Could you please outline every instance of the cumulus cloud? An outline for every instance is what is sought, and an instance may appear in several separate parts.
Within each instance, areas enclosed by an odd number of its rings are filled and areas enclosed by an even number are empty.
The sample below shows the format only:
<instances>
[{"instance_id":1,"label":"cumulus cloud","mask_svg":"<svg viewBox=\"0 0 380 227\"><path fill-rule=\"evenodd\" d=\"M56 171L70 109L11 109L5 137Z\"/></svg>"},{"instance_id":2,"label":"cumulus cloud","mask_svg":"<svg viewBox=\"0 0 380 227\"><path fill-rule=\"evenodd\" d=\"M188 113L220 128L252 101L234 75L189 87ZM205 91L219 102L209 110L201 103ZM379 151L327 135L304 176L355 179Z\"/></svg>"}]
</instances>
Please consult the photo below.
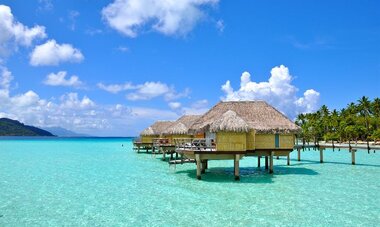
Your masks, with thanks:
<instances>
[{"instance_id":1,"label":"cumulus cloud","mask_svg":"<svg viewBox=\"0 0 380 227\"><path fill-rule=\"evenodd\" d=\"M95 104L91 99L86 96L85 96L81 99L79 98L77 93L69 93L62 96L61 95L60 101L61 99L61 107L73 109L77 109L78 108L83 109L90 108L95 106Z\"/></svg>"},{"instance_id":2,"label":"cumulus cloud","mask_svg":"<svg viewBox=\"0 0 380 227\"><path fill-rule=\"evenodd\" d=\"M221 98L224 100L230 101L243 100L264 100L284 113L291 118L293 118L300 113L315 111L318 107L320 93L312 89L305 91L303 97L297 97L298 88L292 84L292 78L287 67L280 65L282 66L274 67L271 71L271 75L268 81L264 82L255 82L251 80L251 76L248 72L244 72L241 77L240 85L240 89L236 91L232 88L230 81L228 81L222 86L222 90L226 96Z\"/></svg>"},{"instance_id":3,"label":"cumulus cloud","mask_svg":"<svg viewBox=\"0 0 380 227\"><path fill-rule=\"evenodd\" d=\"M12 74L6 67L0 66L0 76L1 74L0 81L0 91L9 92L10 85L13 78Z\"/></svg>"},{"instance_id":4,"label":"cumulus cloud","mask_svg":"<svg viewBox=\"0 0 380 227\"><path fill-rule=\"evenodd\" d=\"M160 33L167 35L184 35L191 31L194 27L205 15L205 14L201 7L215 5L220 1L218 0L185 0L181 1L175 0L167 0L163 1L151 0L116 0L104 8L103 7L102 14L103 18L108 24L112 28L129 37L136 37L141 29L145 27L150 27Z\"/></svg>"},{"instance_id":5,"label":"cumulus cloud","mask_svg":"<svg viewBox=\"0 0 380 227\"><path fill-rule=\"evenodd\" d=\"M138 85L136 86L137 90L133 92L126 95L127 99L132 101L141 100L148 100L161 96L163 96L166 101L168 101L178 99L183 97L187 97L190 91L187 89L181 93L177 93L174 88L175 87L171 87L164 83L158 82L145 82L144 84Z\"/></svg>"},{"instance_id":6,"label":"cumulus cloud","mask_svg":"<svg viewBox=\"0 0 380 227\"><path fill-rule=\"evenodd\" d=\"M127 99L134 101L137 100L149 100L156 97L169 93L170 89L169 86L163 83L159 82L147 82L140 86L139 86L138 90L135 92L127 94Z\"/></svg>"},{"instance_id":7,"label":"cumulus cloud","mask_svg":"<svg viewBox=\"0 0 380 227\"><path fill-rule=\"evenodd\" d=\"M23 46L27 47L31 46L34 40L45 38L47 36L45 32L45 27L37 25L30 28L15 20L15 19L11 11L11 8L5 5L0 5L0 56L5 56L12 53L12 51L17 50L18 46Z\"/></svg>"},{"instance_id":8,"label":"cumulus cloud","mask_svg":"<svg viewBox=\"0 0 380 227\"><path fill-rule=\"evenodd\" d=\"M208 100L204 99L200 100L199 100L191 104L187 107L183 107L181 110L182 114L186 114L195 115L203 114L209 110L209 104Z\"/></svg>"},{"instance_id":9,"label":"cumulus cloud","mask_svg":"<svg viewBox=\"0 0 380 227\"><path fill-rule=\"evenodd\" d=\"M52 0L38 0L38 2L40 5L38 8L38 10L41 10L50 11L54 9L54 4L53 6Z\"/></svg>"},{"instance_id":10,"label":"cumulus cloud","mask_svg":"<svg viewBox=\"0 0 380 227\"><path fill-rule=\"evenodd\" d=\"M225 27L224 22L223 20L218 20L216 23L216 28L220 31L218 32L223 32Z\"/></svg>"},{"instance_id":11,"label":"cumulus cloud","mask_svg":"<svg viewBox=\"0 0 380 227\"><path fill-rule=\"evenodd\" d=\"M165 100L168 101L174 100L185 97L188 97L190 90L186 89L182 92L176 92L175 88L164 83L160 82L150 82L148 81L143 84L139 84L135 85L129 82L122 84L111 84L107 85L102 83L98 83L97 86L101 89L111 93L116 94L122 91L134 90L126 95L127 99L132 101L143 100L150 100L157 97L164 97Z\"/></svg>"},{"instance_id":12,"label":"cumulus cloud","mask_svg":"<svg viewBox=\"0 0 380 227\"><path fill-rule=\"evenodd\" d=\"M97 86L101 89L111 93L116 94L122 91L131 90L136 88L137 87L131 84L133 83L128 82L124 84L112 84L106 85L102 83L98 83Z\"/></svg>"},{"instance_id":13,"label":"cumulus cloud","mask_svg":"<svg viewBox=\"0 0 380 227\"><path fill-rule=\"evenodd\" d=\"M77 93L67 93L58 98L43 99L38 94L33 91L28 91L24 93L12 94L11 90L13 77L12 73L5 67L0 66L0 117L6 117L20 121L24 123L42 127L54 127L58 126L81 133L100 136L135 136L144 128L155 121L160 119L175 120L180 116L177 113L169 110L162 110L153 108L131 107L119 104L98 104L89 97L85 95L82 96Z\"/></svg>"},{"instance_id":14,"label":"cumulus cloud","mask_svg":"<svg viewBox=\"0 0 380 227\"><path fill-rule=\"evenodd\" d=\"M57 73L51 73L48 75L47 76L43 83L46 85L53 86L64 86L79 87L83 85L83 84L82 80L81 82L78 76L74 75L66 79L67 73L66 71L60 71Z\"/></svg>"},{"instance_id":15,"label":"cumulus cloud","mask_svg":"<svg viewBox=\"0 0 380 227\"><path fill-rule=\"evenodd\" d=\"M168 104L171 109L175 110L180 108L182 104L179 102L169 102Z\"/></svg>"},{"instance_id":16,"label":"cumulus cloud","mask_svg":"<svg viewBox=\"0 0 380 227\"><path fill-rule=\"evenodd\" d=\"M41 45L36 46L31 54L30 59L30 64L34 66L55 66L65 62L79 63L79 62L83 61L84 57L79 49L74 48L71 44L59 44L54 40L48 40L47 42Z\"/></svg>"}]
</instances>

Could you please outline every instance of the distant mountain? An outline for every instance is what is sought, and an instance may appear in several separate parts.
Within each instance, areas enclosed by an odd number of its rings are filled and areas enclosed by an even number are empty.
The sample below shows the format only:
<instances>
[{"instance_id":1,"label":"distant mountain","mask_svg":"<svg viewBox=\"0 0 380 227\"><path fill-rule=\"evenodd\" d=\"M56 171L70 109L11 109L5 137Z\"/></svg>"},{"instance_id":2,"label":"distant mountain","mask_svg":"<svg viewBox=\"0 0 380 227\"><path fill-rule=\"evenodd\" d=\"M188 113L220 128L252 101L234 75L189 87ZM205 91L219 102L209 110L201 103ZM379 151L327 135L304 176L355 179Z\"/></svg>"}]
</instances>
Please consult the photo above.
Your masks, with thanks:
<instances>
[{"instance_id":1,"label":"distant mountain","mask_svg":"<svg viewBox=\"0 0 380 227\"><path fill-rule=\"evenodd\" d=\"M0 136L54 136L53 134L45 130L32 126L25 125L21 123L18 121L6 118L0 118Z\"/></svg>"},{"instance_id":2,"label":"distant mountain","mask_svg":"<svg viewBox=\"0 0 380 227\"><path fill-rule=\"evenodd\" d=\"M65 128L57 127L45 127L42 129L46 130L59 137L89 137L89 135L77 133L66 129Z\"/></svg>"}]
</instances>

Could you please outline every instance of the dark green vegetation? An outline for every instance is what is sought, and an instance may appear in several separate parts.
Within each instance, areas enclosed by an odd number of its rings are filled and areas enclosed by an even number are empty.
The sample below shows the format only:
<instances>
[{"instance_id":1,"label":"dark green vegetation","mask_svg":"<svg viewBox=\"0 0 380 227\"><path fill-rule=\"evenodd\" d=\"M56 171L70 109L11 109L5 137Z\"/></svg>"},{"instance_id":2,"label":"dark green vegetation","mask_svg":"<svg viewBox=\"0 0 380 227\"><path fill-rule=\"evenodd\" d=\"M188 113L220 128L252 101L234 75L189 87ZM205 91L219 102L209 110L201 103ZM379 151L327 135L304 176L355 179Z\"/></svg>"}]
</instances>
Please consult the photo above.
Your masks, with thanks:
<instances>
[{"instance_id":1,"label":"dark green vegetation","mask_svg":"<svg viewBox=\"0 0 380 227\"><path fill-rule=\"evenodd\" d=\"M340 110L340 111L335 110L330 111L325 104L319 110L314 113L301 114L297 117L296 122L302 129L300 136L306 142L312 141L317 142L321 140L330 141L330 140L343 142L344 141L356 141L360 140L365 141L372 140L376 141L380 140L380 98L376 98L372 101L364 96L356 102L358 103L350 103L347 107Z\"/></svg>"},{"instance_id":2,"label":"dark green vegetation","mask_svg":"<svg viewBox=\"0 0 380 227\"><path fill-rule=\"evenodd\" d=\"M0 136L54 136L54 135L47 131L40 129L36 127L25 125L19 122L20 121L13 120L6 118L0 118Z\"/></svg>"}]
</instances>

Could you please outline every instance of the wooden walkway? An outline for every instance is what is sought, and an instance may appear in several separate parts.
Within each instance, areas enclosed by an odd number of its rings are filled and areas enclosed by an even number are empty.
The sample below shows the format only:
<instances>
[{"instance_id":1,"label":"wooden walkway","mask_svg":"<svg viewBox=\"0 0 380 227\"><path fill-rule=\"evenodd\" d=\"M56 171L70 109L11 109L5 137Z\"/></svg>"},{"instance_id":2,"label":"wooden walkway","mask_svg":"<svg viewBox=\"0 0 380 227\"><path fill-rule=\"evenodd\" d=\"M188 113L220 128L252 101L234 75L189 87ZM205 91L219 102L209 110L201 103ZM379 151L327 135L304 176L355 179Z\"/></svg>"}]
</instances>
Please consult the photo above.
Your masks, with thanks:
<instances>
[{"instance_id":1,"label":"wooden walkway","mask_svg":"<svg viewBox=\"0 0 380 227\"><path fill-rule=\"evenodd\" d=\"M274 157L285 156L287 157L287 165L290 165L290 155L291 149L266 149L247 151L233 152L235 151L227 152L218 152L214 149L205 150L186 148L182 150L174 145L168 144L163 145L140 143L134 143L135 147L135 150L140 151L141 148L147 152L151 150L152 154L162 154L163 158L166 162L166 155L170 153L170 158L168 161L169 165L173 165L191 163L196 163L196 174L198 179L201 179L201 174L204 174L208 166L208 160L231 159L234 161L234 170L235 180L240 180L239 167L239 162L242 157L256 156L258 159L257 167L260 168L261 164L261 158L265 158L265 168L269 173L273 173L273 161ZM310 150L319 151L320 157L320 163L324 163L324 153L325 149L330 149L341 151L341 149L348 150L351 157L352 166L356 164L356 152L360 151L375 152L380 149L380 145L373 145L369 146L366 144L344 144L321 143L317 144L295 145L293 151L297 151L297 160L301 162L301 150Z\"/></svg>"},{"instance_id":2,"label":"wooden walkway","mask_svg":"<svg viewBox=\"0 0 380 227\"><path fill-rule=\"evenodd\" d=\"M318 143L320 144L304 145L295 145L294 149L297 150L297 160L301 162L301 150L309 149L318 150L320 153L320 163L324 163L324 158L323 153L325 149L333 149L334 152L337 148L339 152L342 149L347 149L351 155L351 162L354 166L356 163L356 158L355 156L356 152L361 151L367 151L369 155L371 150L376 154L376 150L380 150L380 146L378 145L373 145L369 146L368 144L343 144L323 143Z\"/></svg>"}]
</instances>

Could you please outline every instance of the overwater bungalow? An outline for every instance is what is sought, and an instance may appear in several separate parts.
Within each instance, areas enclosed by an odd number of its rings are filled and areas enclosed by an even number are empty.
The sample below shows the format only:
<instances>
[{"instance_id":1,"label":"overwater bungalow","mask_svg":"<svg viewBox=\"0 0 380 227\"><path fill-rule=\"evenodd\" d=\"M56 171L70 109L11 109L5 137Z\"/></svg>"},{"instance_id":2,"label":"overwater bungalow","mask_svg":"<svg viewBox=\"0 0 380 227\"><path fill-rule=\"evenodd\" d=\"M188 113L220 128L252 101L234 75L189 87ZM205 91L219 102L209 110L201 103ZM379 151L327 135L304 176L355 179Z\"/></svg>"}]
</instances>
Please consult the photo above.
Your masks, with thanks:
<instances>
[{"instance_id":1,"label":"overwater bungalow","mask_svg":"<svg viewBox=\"0 0 380 227\"><path fill-rule=\"evenodd\" d=\"M287 156L289 161L289 154L293 149L295 141L295 134L299 132L300 128L283 114L270 105L263 101L231 101L227 102L220 102L201 117L189 128L194 133L204 133L207 141L213 141L204 144L211 144L211 146L181 146L176 151L191 159L195 159L197 164L197 178L201 180L201 173L205 172L208 160L214 160L229 159L234 160L234 165L235 179L239 180L239 160L245 156L258 156L258 166L260 166L260 158L265 156L265 165L267 169L269 163L269 172L273 173L273 156Z\"/></svg>"},{"instance_id":2,"label":"overwater bungalow","mask_svg":"<svg viewBox=\"0 0 380 227\"><path fill-rule=\"evenodd\" d=\"M154 143L156 139L168 139L163 134L164 131L175 122L171 121L158 121L153 124L147 128L143 130L140 134L140 138L136 141L135 140L134 145L135 149L139 152L141 148L142 149L147 151L149 150L153 150L154 148L153 143Z\"/></svg>"},{"instance_id":3,"label":"overwater bungalow","mask_svg":"<svg viewBox=\"0 0 380 227\"><path fill-rule=\"evenodd\" d=\"M175 151L175 142L178 140L187 140L199 137L203 138L205 136L202 134L194 134L189 132L190 127L194 124L194 122L200 118L202 116L198 115L184 115L177 120L172 124L164 130L163 135L168 139L168 143L163 143L165 144L158 143L158 147L163 154L163 160L167 159L166 158L166 153L170 153L172 156Z\"/></svg>"},{"instance_id":4,"label":"overwater bungalow","mask_svg":"<svg viewBox=\"0 0 380 227\"><path fill-rule=\"evenodd\" d=\"M194 134L189 132L190 127L202 116L200 115L185 115L181 117L167 128L165 129L163 133L166 137L170 138L171 143L174 143L174 140L177 139L190 138L199 137L203 138L203 134Z\"/></svg>"}]
</instances>

